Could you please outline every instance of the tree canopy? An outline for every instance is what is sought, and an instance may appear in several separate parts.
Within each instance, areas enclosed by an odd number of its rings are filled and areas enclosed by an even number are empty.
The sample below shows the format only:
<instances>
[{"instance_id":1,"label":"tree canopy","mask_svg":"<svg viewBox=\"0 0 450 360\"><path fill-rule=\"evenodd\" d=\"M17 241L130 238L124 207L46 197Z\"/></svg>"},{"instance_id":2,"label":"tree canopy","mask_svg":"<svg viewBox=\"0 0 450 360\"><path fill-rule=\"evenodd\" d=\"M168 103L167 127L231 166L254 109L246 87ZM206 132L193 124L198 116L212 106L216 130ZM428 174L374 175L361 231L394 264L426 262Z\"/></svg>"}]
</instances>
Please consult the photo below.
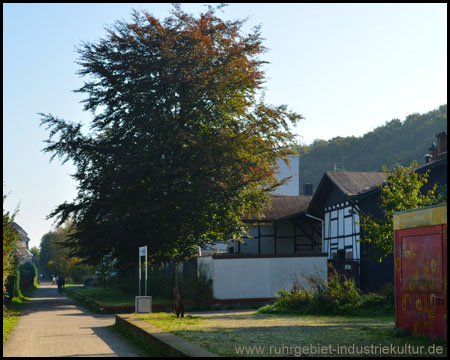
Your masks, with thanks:
<instances>
[{"instance_id":1,"label":"tree canopy","mask_svg":"<svg viewBox=\"0 0 450 360\"><path fill-rule=\"evenodd\" d=\"M408 168L400 165L389 169L385 166L382 167L387 176L386 184L382 187L379 200L379 206L383 216L378 218L370 214L361 214L360 221L364 236L361 240L371 243L376 244L372 256L378 258L379 262L385 257L393 252L394 233L393 230L393 216L394 212L409 210L446 202L446 187L442 189L438 189L437 183L425 194L421 192L422 186L428 182L428 172L422 174L415 172L418 167L418 162L412 162Z\"/></svg>"},{"instance_id":2,"label":"tree canopy","mask_svg":"<svg viewBox=\"0 0 450 360\"><path fill-rule=\"evenodd\" d=\"M284 106L267 105L259 95L264 83L263 61L258 57L265 51L258 26L249 35L242 34L241 28L245 20L223 21L214 14L216 10L211 7L197 18L182 11L179 5L175 5L171 15L162 22L147 12L132 12L132 22L117 21L109 30L107 37L95 43L82 43L79 49L80 75L89 78L77 92L87 94L83 110L91 112L93 117L89 134L82 134L82 124L71 123L50 114L41 114L41 124L51 129L45 150L65 161L72 160L77 170L73 176L78 183L78 194L73 202L60 204L48 217L57 217L60 224L70 217L75 227L67 242L72 254L94 264L106 254L112 254L120 268L135 264L138 246L147 245L152 261L176 260L196 253L200 246L238 234L244 225L241 221L242 214L259 213L268 200L268 192L282 183L275 178L276 160L281 157L287 161L294 138L289 126L303 117Z\"/></svg>"},{"instance_id":3,"label":"tree canopy","mask_svg":"<svg viewBox=\"0 0 450 360\"><path fill-rule=\"evenodd\" d=\"M81 263L81 259L74 256L70 256L69 251L65 246L68 240L70 234L73 229L69 220L64 225L60 225L54 230L44 234L41 240L39 256L39 270L47 277L54 275L63 274L68 281L81 282L88 276L93 274L93 269L89 266Z\"/></svg>"}]
</instances>

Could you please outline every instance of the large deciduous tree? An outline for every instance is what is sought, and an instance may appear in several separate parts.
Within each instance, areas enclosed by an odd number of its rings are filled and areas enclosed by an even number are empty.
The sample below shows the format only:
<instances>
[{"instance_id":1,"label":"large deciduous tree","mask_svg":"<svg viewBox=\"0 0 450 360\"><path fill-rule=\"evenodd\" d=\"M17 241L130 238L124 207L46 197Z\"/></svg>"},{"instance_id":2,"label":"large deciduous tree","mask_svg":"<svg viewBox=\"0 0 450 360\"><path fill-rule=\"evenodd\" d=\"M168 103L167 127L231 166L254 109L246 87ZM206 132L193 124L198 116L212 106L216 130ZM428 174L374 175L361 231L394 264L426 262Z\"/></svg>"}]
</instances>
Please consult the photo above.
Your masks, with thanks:
<instances>
[{"instance_id":1,"label":"large deciduous tree","mask_svg":"<svg viewBox=\"0 0 450 360\"><path fill-rule=\"evenodd\" d=\"M70 235L69 247L73 253L94 264L106 254L113 254L118 266L125 267L136 263L138 246L148 245L150 259L154 261L177 260L197 252L200 246L238 234L243 225L241 221L242 214L259 213L268 200L268 192L282 183L275 178L277 158L287 159L294 137L289 126L301 119L301 115L288 110L287 106L266 105L259 95L264 83L263 61L258 57L265 51L258 26L245 36L241 30L244 20L224 21L216 16L216 10L211 7L197 18L184 12L176 4L169 17L161 21L144 11L133 11L131 23L119 21L107 30L108 35L96 43L83 43L79 49L80 74L88 79L77 92L85 93L84 110L92 112L93 119L89 135L83 134L81 124L69 123L50 114L41 114L43 122L51 131L44 150L66 161L72 160L78 170L73 176L79 184L77 198L72 202L59 205L48 217L58 217L60 224L70 217L77 229Z\"/></svg>"}]
</instances>

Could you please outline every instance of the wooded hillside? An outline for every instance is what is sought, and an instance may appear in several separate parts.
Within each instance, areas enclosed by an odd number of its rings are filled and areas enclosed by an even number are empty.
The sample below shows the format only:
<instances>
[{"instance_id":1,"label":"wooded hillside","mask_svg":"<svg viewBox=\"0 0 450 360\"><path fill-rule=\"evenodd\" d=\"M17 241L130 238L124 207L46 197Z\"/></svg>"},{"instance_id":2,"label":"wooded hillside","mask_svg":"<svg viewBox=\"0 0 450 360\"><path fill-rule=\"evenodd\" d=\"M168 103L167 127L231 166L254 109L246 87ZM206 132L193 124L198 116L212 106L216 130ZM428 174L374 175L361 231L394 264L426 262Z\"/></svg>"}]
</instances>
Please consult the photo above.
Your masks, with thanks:
<instances>
[{"instance_id":1,"label":"wooded hillside","mask_svg":"<svg viewBox=\"0 0 450 360\"><path fill-rule=\"evenodd\" d=\"M399 164L406 166L416 159L420 164L424 163L424 157L432 143L436 141L435 135L443 131L447 132L447 105L445 104L435 110L422 114L415 113L407 116L405 120L394 119L360 137L337 137L330 140L316 140L310 145L301 145L297 147L299 156L300 176L300 186L308 182L313 184L316 189L324 173L335 169L351 171L381 171L382 164L389 167Z\"/></svg>"}]
</instances>

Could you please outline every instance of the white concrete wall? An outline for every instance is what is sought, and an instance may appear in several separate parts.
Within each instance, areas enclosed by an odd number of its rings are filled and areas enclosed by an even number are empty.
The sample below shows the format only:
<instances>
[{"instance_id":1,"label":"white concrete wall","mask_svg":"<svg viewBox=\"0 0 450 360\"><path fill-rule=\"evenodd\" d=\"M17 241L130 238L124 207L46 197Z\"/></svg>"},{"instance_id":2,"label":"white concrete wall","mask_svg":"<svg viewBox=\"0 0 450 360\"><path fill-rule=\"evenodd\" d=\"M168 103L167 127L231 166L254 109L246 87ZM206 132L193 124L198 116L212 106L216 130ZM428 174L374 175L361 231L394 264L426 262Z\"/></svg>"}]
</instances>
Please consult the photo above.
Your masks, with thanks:
<instances>
[{"instance_id":1,"label":"white concrete wall","mask_svg":"<svg viewBox=\"0 0 450 360\"><path fill-rule=\"evenodd\" d=\"M273 298L280 289L291 289L297 278L307 288L307 284L301 278L313 275L319 276L326 281L327 277L327 256L315 257L289 257L245 258L213 259L209 257L199 260L208 271L210 276L213 280L213 290L214 296L218 299L253 298Z\"/></svg>"}]
</instances>

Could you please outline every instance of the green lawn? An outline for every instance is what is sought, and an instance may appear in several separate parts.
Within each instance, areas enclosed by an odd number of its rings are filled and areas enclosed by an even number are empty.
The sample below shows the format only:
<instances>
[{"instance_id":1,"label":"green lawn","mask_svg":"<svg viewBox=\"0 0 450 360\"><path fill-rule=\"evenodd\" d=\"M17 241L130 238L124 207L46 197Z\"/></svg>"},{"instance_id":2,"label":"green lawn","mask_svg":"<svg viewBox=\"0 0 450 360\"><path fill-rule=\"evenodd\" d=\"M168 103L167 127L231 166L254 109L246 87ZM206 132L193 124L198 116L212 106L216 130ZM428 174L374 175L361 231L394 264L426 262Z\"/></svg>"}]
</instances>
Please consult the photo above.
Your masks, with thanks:
<instances>
[{"instance_id":1,"label":"green lawn","mask_svg":"<svg viewBox=\"0 0 450 360\"><path fill-rule=\"evenodd\" d=\"M422 351L422 356L435 356L438 354L427 354L428 349L442 350L441 357L446 355L446 343L442 340L433 340L423 337L413 337L397 332L394 328L394 317L384 317L310 316L259 314L255 312L248 312L242 313L236 312L217 315L195 315L177 319L171 314L165 313L141 314L137 316L163 329L185 338L221 356L360 356L406 356L401 353L409 352L408 356L418 356L414 353Z\"/></svg>"}]
</instances>

